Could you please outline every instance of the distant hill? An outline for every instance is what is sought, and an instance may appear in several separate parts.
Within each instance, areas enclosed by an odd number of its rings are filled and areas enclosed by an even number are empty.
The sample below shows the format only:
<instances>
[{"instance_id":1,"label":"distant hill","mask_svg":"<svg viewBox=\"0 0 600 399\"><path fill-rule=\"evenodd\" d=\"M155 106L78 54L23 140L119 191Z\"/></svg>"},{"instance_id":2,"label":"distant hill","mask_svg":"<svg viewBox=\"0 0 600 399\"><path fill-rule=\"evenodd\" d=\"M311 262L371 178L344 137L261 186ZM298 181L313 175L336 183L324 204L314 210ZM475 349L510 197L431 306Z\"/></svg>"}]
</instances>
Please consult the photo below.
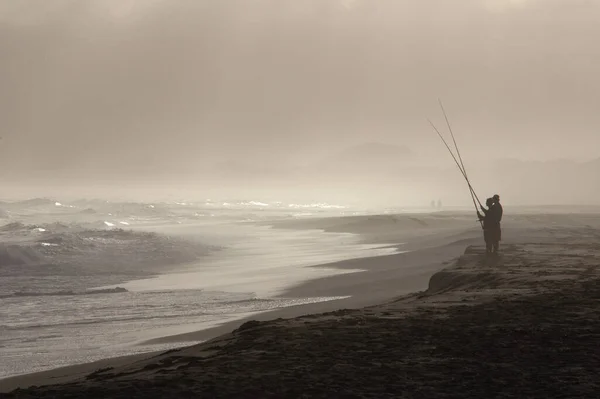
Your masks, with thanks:
<instances>
[{"instance_id":1,"label":"distant hill","mask_svg":"<svg viewBox=\"0 0 600 399\"><path fill-rule=\"evenodd\" d=\"M248 162L224 161L215 165L210 174L220 186L238 188L241 182L245 188L264 188L270 190L283 190L287 193L310 193L316 195L327 193L343 196L349 201L354 198L377 198L404 203L429 203L432 198L441 198L445 204L470 202L470 198L463 178L451 162L445 167L430 163L428 158L416 155L408 147L378 143L366 143L330 151L329 156L302 168L288 163L275 163L263 162L259 164ZM469 165L469 176L481 199L498 192L508 204L548 205L553 204L600 204L600 158L585 162L579 162L570 160L526 161L515 159L502 159Z\"/></svg>"},{"instance_id":2,"label":"distant hill","mask_svg":"<svg viewBox=\"0 0 600 399\"><path fill-rule=\"evenodd\" d=\"M488 180L490 185L509 193L513 196L520 198L526 198L531 202L554 204L573 204L577 203L596 204L600 203L600 159L586 162L580 162L569 160L533 161L524 161L512 159L495 161L487 169L483 176L479 176L479 181Z\"/></svg>"}]
</instances>

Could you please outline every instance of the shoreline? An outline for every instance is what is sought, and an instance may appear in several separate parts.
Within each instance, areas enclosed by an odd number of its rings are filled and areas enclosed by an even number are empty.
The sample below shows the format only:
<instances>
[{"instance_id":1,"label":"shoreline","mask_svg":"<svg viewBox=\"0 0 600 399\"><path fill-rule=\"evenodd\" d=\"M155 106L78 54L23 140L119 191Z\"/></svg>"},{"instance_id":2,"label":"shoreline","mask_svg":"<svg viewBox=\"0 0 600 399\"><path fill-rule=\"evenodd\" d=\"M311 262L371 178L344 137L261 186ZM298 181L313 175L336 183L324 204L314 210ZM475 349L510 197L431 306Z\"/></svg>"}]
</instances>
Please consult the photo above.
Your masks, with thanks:
<instances>
[{"instance_id":1,"label":"shoreline","mask_svg":"<svg viewBox=\"0 0 600 399\"><path fill-rule=\"evenodd\" d=\"M439 251L436 256L431 257L428 262L412 264L413 274L405 274L402 278L406 280L398 284L397 288L392 292L385 290L377 294L370 292L364 296L360 290L372 280L375 273L371 270L349 274L336 275L305 281L287 290L278 297L285 298L300 298L316 296L351 296L347 298L323 302L299 305L282 308L260 313L249 317L226 322L217 326L202 330L156 338L143 342L143 344L161 344L210 340L216 336L226 333L237 328L247 322L252 320L265 321L274 319L299 317L315 313L320 313L332 311L342 308L357 308L374 305L384 300L421 291L427 288L430 279L433 274L443 268L443 262L450 260L455 256L448 257L449 253L458 255L464 249L464 245L453 245L448 249ZM413 258L428 253L427 248L418 251L367 258L361 258L310 267L329 267L352 268L356 261L360 264L367 262L377 265L387 266L401 262L411 253ZM356 284L356 280L365 275L370 275L368 279L360 284ZM355 283L355 287L348 287L351 283ZM415 271L418 267L423 269L419 272ZM333 292L326 295L325 292Z\"/></svg>"},{"instance_id":2,"label":"shoreline","mask_svg":"<svg viewBox=\"0 0 600 399\"><path fill-rule=\"evenodd\" d=\"M406 284L399 284L395 293L383 291L382 295L363 295L342 299L287 307L260 313L252 316L225 322L219 325L201 330L151 339L137 344L142 345L189 343L201 341L203 344L230 332L251 321L265 321L294 318L335 311L339 309L359 308L376 305L383 300L401 296L412 295L427 289L431 276L445 266L443 265L456 256L448 257L450 253L442 248L433 248L434 254L427 257L428 262L413 264L413 269L423 267L423 270L407 277ZM99 360L92 362L72 365L0 379L0 393L6 393L19 388L23 389L33 385L41 386L67 383L85 376L97 370L140 362L162 355L166 351L162 350ZM366 262L382 266L389 266L390 262L396 263L407 257L417 258L421 255L427 255L428 249L420 250L390 255L386 255L369 258L360 258L310 267L328 267L351 268L354 262ZM305 281L282 293L280 297L304 298L312 291L328 290L327 285L341 277L371 272L367 270L357 273L337 275ZM459 254L465 247L461 244L449 244L451 254ZM336 289L346 290L345 283Z\"/></svg>"},{"instance_id":3,"label":"shoreline","mask_svg":"<svg viewBox=\"0 0 600 399\"><path fill-rule=\"evenodd\" d=\"M237 328L249 320L267 320L279 318L291 318L316 313L332 311L342 308L356 308L375 304L383 300L425 289L431 275L443 267L442 263L460 254L464 247L461 243L445 249L442 244L448 244L447 233L436 233L437 241L428 236L420 239L416 236L410 249L400 244L391 245L397 248L408 249L408 252L364 258L356 258L318 265L308 267L315 268L361 269L365 271L347 274L341 274L306 280L287 289L275 298L297 298L343 296L350 296L350 298L300 305L277 309L230 321L201 330L155 338L140 342L135 345L170 344L204 341L209 340ZM144 353L77 364L37 372L18 375L0 379L0 392L28 384L29 381L56 382L63 382L65 374L86 374L111 363L150 357L164 352L151 350ZM383 274L395 279L406 277L405 281L400 280L396 287L389 287L376 293L369 289L369 285L382 278ZM300 222L294 229L302 230L309 229L329 230L303 224L310 219L301 219L290 223ZM342 221L360 221L374 217L370 215L335 218ZM362 242L370 241L375 244L372 234L353 231L351 233L360 236ZM310 218L311 223L330 223L332 218ZM383 238L375 237L375 241L389 246L388 237ZM377 229L387 228L386 217ZM336 232L348 232L343 226ZM274 221L272 229L281 228ZM406 268L397 268L401 263ZM397 242L407 240L392 239ZM401 219L406 215L399 215Z\"/></svg>"},{"instance_id":4,"label":"shoreline","mask_svg":"<svg viewBox=\"0 0 600 399\"><path fill-rule=\"evenodd\" d=\"M291 322L299 318L320 319L326 312L335 313L340 309L354 308L353 312L385 306L390 303L405 303L403 312L422 305L427 293L436 287L455 255L462 255L450 268L454 268L470 254L464 248L482 240L478 229L463 230L459 229L452 234L448 233L424 235L421 240L414 243L414 250L405 253L369 258L354 259L316 267L356 268L361 262L364 266L364 272L322 278L301 283L285 292L285 296L298 296L315 295L326 290L329 294L354 292L355 296L347 299L292 307L267 312L244 319L226 323L207 330L159 338L160 342L182 342L210 340L201 344L164 353L153 352L131 358L107 359L90 364L78 365L32 374L14 377L0 381L0 393L19 387L77 381L96 370L108 367L133 367L157 357L161 358L171 353L186 351L202 347L231 335L231 331L247 325ZM545 226L524 225L515 222L506 229L510 234L511 242L502 246L514 250L515 245L542 245L546 243L565 247L564 240L572 241L576 231L578 235L593 235L596 230L588 223L599 224L597 215L596 219L572 222L566 226L554 226L550 229ZM375 235L389 237L386 232L389 216L378 219L379 225ZM374 218L358 216L343 219L344 224L349 220L361 222ZM413 261L412 267L398 268L398 263L408 264ZM365 239L373 239L373 233L366 233ZM449 291L459 289L463 286L459 284ZM497 298L497 291L489 297ZM314 220L310 223L322 223L323 221Z\"/></svg>"},{"instance_id":5,"label":"shoreline","mask_svg":"<svg viewBox=\"0 0 600 399\"><path fill-rule=\"evenodd\" d=\"M558 392L565 397L594 398L600 386L596 373L600 360L595 351L600 333L600 314L596 308L600 292L600 230L582 227L577 232L565 231L565 238L505 244L503 254L497 258L484 257L482 246L468 246L462 255L431 277L426 290L358 309L343 309L293 318L247 322L235 330L204 343L129 362L111 365L64 384L16 391L7 398L47 398L60 396L111 397L123 398L197 395L228 398L281 397L330 397L334 395L353 397L390 397L401 393L406 396L469 398L493 397L499 392L508 397L553 397Z\"/></svg>"},{"instance_id":6,"label":"shoreline","mask_svg":"<svg viewBox=\"0 0 600 399\"><path fill-rule=\"evenodd\" d=\"M358 235L363 243L392 247L406 251L394 254L355 258L309 266L307 268L325 268L359 270L363 271L346 274L337 274L305 280L286 289L274 298L349 297L329 301L298 305L267 311L251 316L225 322L216 326L196 331L159 337L144 341L138 344L166 344L203 341L208 340L232 330L251 320L269 320L279 318L290 318L336 310L340 308L357 308L372 305L399 296L421 291L427 288L430 277L455 258L461 255L465 246L481 241L481 232L476 229L465 230L461 227L455 227L442 232L429 230L426 234L407 233L406 227L384 237L346 225L347 220L361 224L366 220L376 220L376 232L390 228L398 230L398 219L414 220L416 216L424 217L432 215L400 215L367 215L301 219L269 222L268 225L275 229L320 230L324 232L347 233ZM392 280L398 283L396 287L384 286L377 292L373 292L372 285L382 281L386 282ZM402 241L411 241L408 249ZM463 216L463 213L452 213L452 216ZM389 240L400 242L396 244L389 244ZM332 221L336 228L331 227Z\"/></svg>"},{"instance_id":7,"label":"shoreline","mask_svg":"<svg viewBox=\"0 0 600 399\"><path fill-rule=\"evenodd\" d=\"M235 246L229 256L223 253L200 258L190 264L189 270L185 267L167 266L163 275L168 277L198 270L198 274L207 274L208 276L193 276L205 287L199 288L208 291L214 287L213 280L220 273L231 277L223 277L223 282L231 281L235 283L239 276L239 281L251 280L253 285L227 287L221 289L226 302L226 294L231 290L233 297L250 298L248 302L240 305L225 305L223 310L212 311L211 306L206 304L208 317L189 318L182 312L182 316L169 324L169 318L166 322L156 319L156 328L145 328L129 333L135 326L119 336L114 336L109 329L117 328L122 331L121 325L106 324L109 338L98 344L91 341L91 350L87 350L85 342L71 347L72 342L68 337L77 335L77 331L68 331L69 327L57 330L56 335L60 337L47 343L41 339L21 344L17 340L24 336L44 336L44 330L8 331L4 339L6 347L1 350L7 357L1 368L0 379L3 379L65 367L108 358L118 357L129 354L136 355L141 352L151 353L155 351L171 349L173 345L144 346L140 344L148 340L165 336L204 329L232 320L244 318L254 310L272 309L278 307L313 302L309 300L280 300L276 298L272 300L252 302L252 297L263 298L273 298L278 292L268 295L260 290L270 286L267 279L271 274L276 281L273 286L287 289L287 285L279 285L279 280L288 283L292 283L341 272L337 270L318 270L294 266L293 261L302 263L303 259L299 255L305 252L307 256L306 264L312 265L330 260L395 252L395 249L371 250L359 243L359 239L356 235L332 234L328 235L318 231L280 231L248 225L242 230L235 230L236 223L231 222L226 224L212 239L216 242L223 241L222 236ZM159 277L157 273L144 278L138 277L117 282L119 287L127 287L127 298L114 297L106 298L106 302L114 305L115 319L123 318L120 312L127 311L120 308L119 302L123 300L134 302L143 296L152 298L153 292L138 294L138 287L129 287L130 284L150 284ZM194 223L187 226L175 226L172 232L182 236L175 236L182 240L191 241L199 237L192 237L190 231L194 231ZM195 310L205 300L193 293L189 295L189 309ZM18 325L25 316L16 311L9 311L14 317L8 317L7 325ZM62 302L65 313L70 314L72 305L69 297L51 297ZM163 314L163 309L159 308L156 314L149 305L144 313L149 319ZM185 291L175 292L178 288L174 286L173 299L186 296ZM287 265L284 258L279 259L278 251L291 258L292 265ZM80 317L87 318L89 315L79 315L74 311L75 317L68 319L76 324ZM252 280L256 275L250 275L250 270L259 269L259 277L264 274L264 279L257 278ZM264 261L272 261L273 266L285 266L283 268L271 270ZM169 294L163 307L170 308L171 295ZM67 351L55 350L51 345L66 347ZM45 324L43 320L34 320L31 324ZM94 285L95 290L114 286L104 286ZM249 243L238 245L240 240L237 235ZM252 294L248 288L259 288L256 293ZM210 273L212 262L214 265L215 273ZM86 331L84 335L93 336L93 332ZM11 287L7 284L8 292L12 294ZM330 298L318 298L313 301L325 300ZM69 349L82 346L83 350ZM49 315L49 324L55 316ZM16 300L9 305L18 306ZM250 236L255 230L259 232L254 236ZM222 266L231 267L231 272ZM269 252L276 254L269 258ZM164 314L171 314L167 308ZM294 247L294 242L302 244ZM242 246L241 251L235 245ZM238 267L242 274L237 274ZM324 241L319 237L326 236ZM144 323L145 327L152 323ZM80 297L86 299L93 297ZM26 352L33 351L31 355ZM74 326L76 330L80 326ZM228 232L234 230L233 234Z\"/></svg>"}]
</instances>

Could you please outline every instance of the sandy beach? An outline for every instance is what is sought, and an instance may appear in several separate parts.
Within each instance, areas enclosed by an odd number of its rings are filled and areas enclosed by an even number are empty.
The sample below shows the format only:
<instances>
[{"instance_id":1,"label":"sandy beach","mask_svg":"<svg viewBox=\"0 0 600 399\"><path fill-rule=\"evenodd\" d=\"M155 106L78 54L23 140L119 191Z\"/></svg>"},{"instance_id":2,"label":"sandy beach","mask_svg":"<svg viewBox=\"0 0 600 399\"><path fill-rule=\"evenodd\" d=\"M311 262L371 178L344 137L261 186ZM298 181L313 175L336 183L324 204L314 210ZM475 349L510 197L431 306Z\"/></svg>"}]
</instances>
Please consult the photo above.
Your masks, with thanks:
<instances>
[{"instance_id":1,"label":"sandy beach","mask_svg":"<svg viewBox=\"0 0 600 399\"><path fill-rule=\"evenodd\" d=\"M600 94L600 0L428 0L237 0L0 0L0 375L0 399L57 398L365 398L466 399L600 398L600 113L597 106Z\"/></svg>"},{"instance_id":2,"label":"sandy beach","mask_svg":"<svg viewBox=\"0 0 600 399\"><path fill-rule=\"evenodd\" d=\"M293 397L474 397L594 397L600 387L595 372L600 366L600 358L594 353L600 338L600 315L596 306L600 297L600 217L594 214L520 214L508 216L504 226L505 241L501 257L487 260L482 253L480 232L471 218L447 214L413 217L390 215L319 219L280 223L276 228L311 228L361 234L366 242L404 242L409 236L415 238L402 254L340 262L326 267L361 269L365 271L309 281L291 289L284 296L351 296L347 299L282 309L199 332L160 338L161 342L211 341L179 350L115 359L1 380L0 392L35 386L3 395L10 398L65 397Z\"/></svg>"}]
</instances>

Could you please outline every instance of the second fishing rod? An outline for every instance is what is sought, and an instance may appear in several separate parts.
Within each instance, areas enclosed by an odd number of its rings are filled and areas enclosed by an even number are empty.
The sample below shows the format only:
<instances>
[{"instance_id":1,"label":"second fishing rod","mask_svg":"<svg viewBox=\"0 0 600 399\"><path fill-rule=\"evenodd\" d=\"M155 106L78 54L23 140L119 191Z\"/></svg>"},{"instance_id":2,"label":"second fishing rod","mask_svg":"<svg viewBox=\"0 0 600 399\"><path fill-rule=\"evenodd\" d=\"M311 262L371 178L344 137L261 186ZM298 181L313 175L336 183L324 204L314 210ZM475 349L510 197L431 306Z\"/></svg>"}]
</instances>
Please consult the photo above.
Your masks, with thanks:
<instances>
[{"instance_id":1,"label":"second fishing rod","mask_svg":"<svg viewBox=\"0 0 600 399\"><path fill-rule=\"evenodd\" d=\"M456 151L457 151L458 159L457 158L452 150L443 136L434 124L428 118L428 121L440 138L444 144L451 155L453 159L459 170L465 179L469 188L470 194L475 208L477 213L481 209L483 209L482 205L468 177L464 163L449 121L441 100L438 100L441 109L443 113L455 147ZM478 208L477 204L479 204L479 208ZM480 222L483 228L481 220Z\"/></svg>"}]
</instances>

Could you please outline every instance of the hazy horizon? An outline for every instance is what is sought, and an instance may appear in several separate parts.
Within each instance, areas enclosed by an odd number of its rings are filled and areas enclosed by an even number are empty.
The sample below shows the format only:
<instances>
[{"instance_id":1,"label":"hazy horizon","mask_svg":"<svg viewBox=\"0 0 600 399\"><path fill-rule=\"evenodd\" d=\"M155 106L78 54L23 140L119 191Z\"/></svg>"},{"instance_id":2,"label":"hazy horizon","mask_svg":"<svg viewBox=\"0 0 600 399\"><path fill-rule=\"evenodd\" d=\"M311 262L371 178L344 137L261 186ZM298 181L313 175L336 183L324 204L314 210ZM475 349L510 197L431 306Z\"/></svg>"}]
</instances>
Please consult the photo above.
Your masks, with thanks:
<instances>
[{"instance_id":1,"label":"hazy horizon","mask_svg":"<svg viewBox=\"0 0 600 399\"><path fill-rule=\"evenodd\" d=\"M600 4L582 0L463 0L451 2L439 0L302 0L207 1L63 0L0 0L0 163L0 179L6 189L15 184L34 185L40 181L56 191L63 184L96 186L117 190L122 182L193 185L204 191L233 191L239 186L240 196L263 192L278 192L368 198L378 185L391 202L423 202L440 197L451 203L469 203L463 181L442 143L425 120L430 117L439 128L446 128L437 100L443 99L475 187L483 193L502 192L514 203L598 203L600 184L594 180L600 170L592 161L600 158L600 115L594 107L600 99L599 50L594 38L600 34ZM378 158L355 173L318 169L347 149L370 142L409 148L415 154L409 169L400 163L376 166ZM590 164L583 169L552 165L497 167L496 160L532 161L571 160Z\"/></svg>"}]
</instances>

